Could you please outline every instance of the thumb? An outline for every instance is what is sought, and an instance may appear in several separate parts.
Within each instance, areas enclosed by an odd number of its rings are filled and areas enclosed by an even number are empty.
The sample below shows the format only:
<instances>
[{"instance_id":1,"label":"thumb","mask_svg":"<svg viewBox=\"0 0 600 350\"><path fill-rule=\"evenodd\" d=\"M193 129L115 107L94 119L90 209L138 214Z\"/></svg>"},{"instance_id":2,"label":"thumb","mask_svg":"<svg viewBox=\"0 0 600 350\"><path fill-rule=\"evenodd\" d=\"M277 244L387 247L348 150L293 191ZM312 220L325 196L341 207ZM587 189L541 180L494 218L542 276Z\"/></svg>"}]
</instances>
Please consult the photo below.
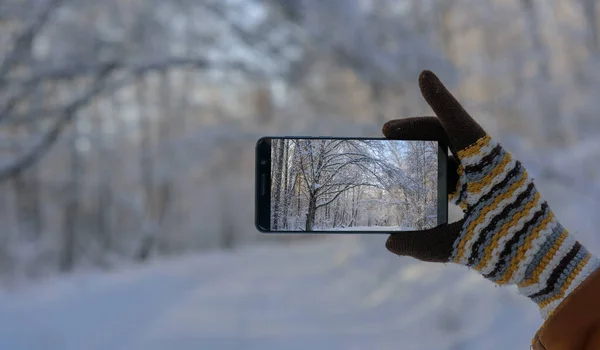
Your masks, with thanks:
<instances>
[{"instance_id":1,"label":"thumb","mask_svg":"<svg viewBox=\"0 0 600 350\"><path fill-rule=\"evenodd\" d=\"M402 256L410 256L423 261L434 262L449 262L451 257L454 243L458 238L465 219L449 224L441 225L428 230L416 231L408 231L390 235L386 243L386 248L393 253Z\"/></svg>"}]
</instances>

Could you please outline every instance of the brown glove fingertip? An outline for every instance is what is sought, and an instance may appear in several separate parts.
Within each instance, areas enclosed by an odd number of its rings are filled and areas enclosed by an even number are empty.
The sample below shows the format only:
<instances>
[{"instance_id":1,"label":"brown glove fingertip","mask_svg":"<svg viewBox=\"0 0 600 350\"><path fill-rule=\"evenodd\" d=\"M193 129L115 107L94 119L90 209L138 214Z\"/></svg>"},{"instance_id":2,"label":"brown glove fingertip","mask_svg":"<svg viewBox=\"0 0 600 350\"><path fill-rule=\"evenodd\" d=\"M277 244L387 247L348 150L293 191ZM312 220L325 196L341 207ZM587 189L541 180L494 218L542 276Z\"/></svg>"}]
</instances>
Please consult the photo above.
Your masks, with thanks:
<instances>
[{"instance_id":1,"label":"brown glove fingertip","mask_svg":"<svg viewBox=\"0 0 600 350\"><path fill-rule=\"evenodd\" d=\"M418 231L408 231L390 235L386 242L386 248L393 253L402 256L410 256L423 261L432 262L449 262L453 250L453 246L458 237L464 221L464 219L457 222L436 227L428 230Z\"/></svg>"}]
</instances>

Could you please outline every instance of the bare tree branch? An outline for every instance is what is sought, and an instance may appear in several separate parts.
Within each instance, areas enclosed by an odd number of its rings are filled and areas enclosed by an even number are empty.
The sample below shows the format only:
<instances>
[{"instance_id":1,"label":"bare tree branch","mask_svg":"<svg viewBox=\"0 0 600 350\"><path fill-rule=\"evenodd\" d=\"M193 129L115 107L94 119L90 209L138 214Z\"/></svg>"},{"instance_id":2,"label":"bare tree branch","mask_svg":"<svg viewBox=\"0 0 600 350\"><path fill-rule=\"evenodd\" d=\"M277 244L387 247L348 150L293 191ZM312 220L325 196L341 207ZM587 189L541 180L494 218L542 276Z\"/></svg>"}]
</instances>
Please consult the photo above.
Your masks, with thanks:
<instances>
[{"instance_id":1,"label":"bare tree branch","mask_svg":"<svg viewBox=\"0 0 600 350\"><path fill-rule=\"evenodd\" d=\"M64 1L62 0L47 0L44 4L39 14L30 21L16 38L11 49L6 55L0 64L0 89L4 89L8 82L7 76L11 69L17 62L27 60L25 54L30 55L31 51L29 49L34 38L42 29L49 19L54 10ZM0 108L0 120L7 114L13 110L26 93L24 90L15 89L16 91L9 91L9 96L3 104L2 108Z\"/></svg>"},{"instance_id":2,"label":"bare tree branch","mask_svg":"<svg viewBox=\"0 0 600 350\"><path fill-rule=\"evenodd\" d=\"M109 65L115 65L115 69L123 70L129 77L110 84L110 89L117 89L140 76L155 71L160 71L174 68L189 67L197 69L220 69L239 70L244 71L248 76L254 73L241 63L219 64L210 62L202 58L169 57L163 59L137 63L128 65L122 65L116 61L105 63L81 64L46 71L36 75L28 80L22 83L23 90L27 91L24 87L29 88L49 79L64 80L68 80L96 73L105 69ZM10 106L5 106L0 112L0 123L9 123L12 125L21 125L41 120L55 117L63 114L65 108L58 108L50 111L44 108L40 108L29 112L23 115L10 115L10 112L19 99L15 99ZM253 74L259 75L258 71Z\"/></svg>"},{"instance_id":3,"label":"bare tree branch","mask_svg":"<svg viewBox=\"0 0 600 350\"><path fill-rule=\"evenodd\" d=\"M23 59L22 54L33 39L41 30L48 21L53 11L65 0L48 0L44 5L40 12L25 28L18 36L14 42L13 48L7 55L0 65L0 77L5 77L14 64L18 61ZM3 81L0 81L0 87L3 87Z\"/></svg>"},{"instance_id":4,"label":"bare tree branch","mask_svg":"<svg viewBox=\"0 0 600 350\"><path fill-rule=\"evenodd\" d=\"M316 207L317 209L328 205L334 201L343 193L353 188L359 187L361 186L376 187L377 189L377 186L372 184L366 183L360 183L358 184L350 184L345 187L338 192L337 193L332 199L320 204L317 204Z\"/></svg>"},{"instance_id":5,"label":"bare tree branch","mask_svg":"<svg viewBox=\"0 0 600 350\"><path fill-rule=\"evenodd\" d=\"M151 71L157 71L179 67L188 67L204 69L213 69L236 70L242 71L250 76L259 76L260 72L252 70L245 63L222 63L212 62L202 57L166 57L164 58L156 59L128 64L121 64L120 68L134 74L142 74ZM28 88L36 85L45 80L69 80L78 77L95 74L107 63L96 62L92 63L86 62L79 62L60 67L51 68L43 67L39 69L34 69L28 78L17 80L11 80L11 84L15 84L22 88Z\"/></svg>"},{"instance_id":6,"label":"bare tree branch","mask_svg":"<svg viewBox=\"0 0 600 350\"><path fill-rule=\"evenodd\" d=\"M32 165L50 150L51 147L57 140L64 128L75 118L77 111L86 105L96 96L106 88L105 82L108 76L117 66L113 65L107 65L104 70L99 73L92 88L78 98L70 102L64 109L64 116L58 120L54 124L38 144L34 146L31 150L17 160L0 171L0 181L6 180L19 174Z\"/></svg>"}]
</instances>

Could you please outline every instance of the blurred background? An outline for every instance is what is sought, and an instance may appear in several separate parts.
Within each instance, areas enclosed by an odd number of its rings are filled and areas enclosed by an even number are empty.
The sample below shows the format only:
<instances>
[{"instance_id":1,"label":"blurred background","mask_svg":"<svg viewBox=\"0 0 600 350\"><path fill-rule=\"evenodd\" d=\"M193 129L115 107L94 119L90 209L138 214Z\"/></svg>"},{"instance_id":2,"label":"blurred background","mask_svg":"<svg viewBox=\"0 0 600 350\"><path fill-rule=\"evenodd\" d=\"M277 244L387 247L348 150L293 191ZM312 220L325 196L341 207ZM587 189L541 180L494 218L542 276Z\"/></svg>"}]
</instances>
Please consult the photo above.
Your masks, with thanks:
<instances>
[{"instance_id":1,"label":"blurred background","mask_svg":"<svg viewBox=\"0 0 600 350\"><path fill-rule=\"evenodd\" d=\"M417 78L422 69L435 71L476 119L524 163L561 221L590 249L600 254L600 122L597 102L600 95L600 6L593 0L233 0L1 0L0 9L0 226L0 349L452 349L529 348L530 340L542 321L535 305L509 288L496 288L477 274L456 266L439 266L393 256L384 249L385 236L264 236L253 228L254 143L262 135L379 136L382 124L392 118L433 114L418 92Z\"/></svg>"}]
</instances>

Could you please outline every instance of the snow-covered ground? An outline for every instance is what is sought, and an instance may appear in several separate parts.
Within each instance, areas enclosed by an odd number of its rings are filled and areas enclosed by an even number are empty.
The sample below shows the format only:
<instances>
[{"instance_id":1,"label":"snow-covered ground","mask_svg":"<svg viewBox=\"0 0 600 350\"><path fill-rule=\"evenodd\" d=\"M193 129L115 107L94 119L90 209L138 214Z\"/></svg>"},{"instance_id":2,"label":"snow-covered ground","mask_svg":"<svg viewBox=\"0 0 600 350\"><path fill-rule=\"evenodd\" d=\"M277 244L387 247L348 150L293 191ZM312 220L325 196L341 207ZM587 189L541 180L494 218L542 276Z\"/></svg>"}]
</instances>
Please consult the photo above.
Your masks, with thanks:
<instances>
[{"instance_id":1,"label":"snow-covered ground","mask_svg":"<svg viewBox=\"0 0 600 350\"><path fill-rule=\"evenodd\" d=\"M232 252L211 253L154 262L148 265L128 267L118 272L85 274L45 281L13 292L4 292L0 297L0 349L122 350L275 349L428 349L444 350L529 349L530 339L542 321L535 305L509 288L497 288L474 272L460 266L428 264L390 254L384 248L385 235L338 235L288 246L280 245L255 246Z\"/></svg>"}]
</instances>

